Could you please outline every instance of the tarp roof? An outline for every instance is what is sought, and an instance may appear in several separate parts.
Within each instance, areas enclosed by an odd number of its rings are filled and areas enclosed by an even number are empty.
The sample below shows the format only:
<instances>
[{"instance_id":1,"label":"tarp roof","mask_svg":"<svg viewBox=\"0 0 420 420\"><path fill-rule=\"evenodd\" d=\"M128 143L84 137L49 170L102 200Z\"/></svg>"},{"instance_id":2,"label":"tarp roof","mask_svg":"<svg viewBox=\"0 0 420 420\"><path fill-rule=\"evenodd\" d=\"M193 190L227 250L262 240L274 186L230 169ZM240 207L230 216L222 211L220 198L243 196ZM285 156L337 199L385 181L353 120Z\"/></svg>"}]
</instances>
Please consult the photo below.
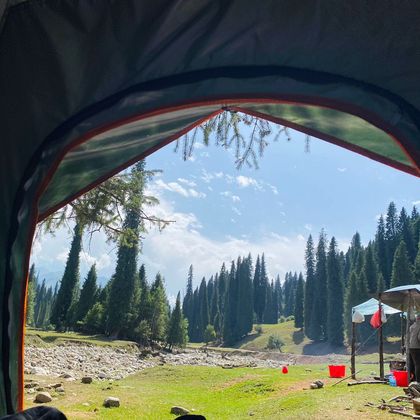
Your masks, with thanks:
<instances>
[{"instance_id":1,"label":"tarp roof","mask_svg":"<svg viewBox=\"0 0 420 420\"><path fill-rule=\"evenodd\" d=\"M354 0L350 2L277 0L258 2L254 0L158 0L90 1L68 0L0 1L0 121L2 150L0 154L0 299L0 414L13 411L22 404L22 344L26 282L31 242L36 222L107 177L155 151L203 121L229 108L278 122L419 177L420 157L420 2Z\"/></svg>"},{"instance_id":2,"label":"tarp roof","mask_svg":"<svg viewBox=\"0 0 420 420\"><path fill-rule=\"evenodd\" d=\"M352 308L352 313L356 312L356 311L366 316L371 315L378 311L379 307L379 301L374 298L372 298ZM393 308L383 303L382 307L385 314L389 315L398 313L402 312L400 310Z\"/></svg>"},{"instance_id":3,"label":"tarp roof","mask_svg":"<svg viewBox=\"0 0 420 420\"><path fill-rule=\"evenodd\" d=\"M381 293L380 297L383 302L392 307L398 309L402 311L407 311L410 303L410 301L416 306L417 310L420 310L420 284L415 284L413 285L407 285L395 287L387 290Z\"/></svg>"}]
</instances>

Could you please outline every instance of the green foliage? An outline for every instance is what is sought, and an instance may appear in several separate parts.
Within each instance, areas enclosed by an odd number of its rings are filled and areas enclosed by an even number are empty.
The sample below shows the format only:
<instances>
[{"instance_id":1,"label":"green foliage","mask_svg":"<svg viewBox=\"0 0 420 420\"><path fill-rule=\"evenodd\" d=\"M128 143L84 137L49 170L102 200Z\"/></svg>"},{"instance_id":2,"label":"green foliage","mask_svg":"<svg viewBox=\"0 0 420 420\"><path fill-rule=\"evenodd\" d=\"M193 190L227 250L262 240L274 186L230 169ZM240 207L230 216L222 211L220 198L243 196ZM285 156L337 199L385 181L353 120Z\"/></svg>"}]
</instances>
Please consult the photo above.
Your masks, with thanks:
<instances>
[{"instance_id":1,"label":"green foliage","mask_svg":"<svg viewBox=\"0 0 420 420\"><path fill-rule=\"evenodd\" d=\"M304 329L306 336L312 339L315 338L314 331L314 321L311 316L313 309L315 298L315 259L314 246L313 242L312 235L309 235L307 242L305 253L306 279L305 285L304 302Z\"/></svg>"},{"instance_id":2,"label":"green foliage","mask_svg":"<svg viewBox=\"0 0 420 420\"><path fill-rule=\"evenodd\" d=\"M204 340L208 346L209 341L210 342L211 342L215 341L216 337L216 333L214 327L210 324L206 326L204 333Z\"/></svg>"},{"instance_id":3,"label":"green foliage","mask_svg":"<svg viewBox=\"0 0 420 420\"><path fill-rule=\"evenodd\" d=\"M402 239L395 252L392 268L391 287L397 287L397 286L413 284L414 278L412 268L409 259L405 242Z\"/></svg>"},{"instance_id":4,"label":"green foliage","mask_svg":"<svg viewBox=\"0 0 420 420\"><path fill-rule=\"evenodd\" d=\"M85 317L81 323L79 320L79 325L84 332L91 333L102 333L104 326L104 310L103 306L99 303L95 303L88 311Z\"/></svg>"},{"instance_id":5,"label":"green foliage","mask_svg":"<svg viewBox=\"0 0 420 420\"><path fill-rule=\"evenodd\" d=\"M35 266L33 263L29 271L28 280L27 290L26 311L26 324L30 326L35 326L35 303L37 288L37 277L35 273Z\"/></svg>"},{"instance_id":6,"label":"green foliage","mask_svg":"<svg viewBox=\"0 0 420 420\"><path fill-rule=\"evenodd\" d=\"M256 326L255 329L256 333L260 335L261 334L264 332L263 329L262 325L260 324Z\"/></svg>"},{"instance_id":7,"label":"green foliage","mask_svg":"<svg viewBox=\"0 0 420 420\"><path fill-rule=\"evenodd\" d=\"M304 287L305 287L302 273L300 273L298 279L297 283L295 297L294 314L294 324L296 328L303 328L304 324Z\"/></svg>"},{"instance_id":8,"label":"green foliage","mask_svg":"<svg viewBox=\"0 0 420 420\"><path fill-rule=\"evenodd\" d=\"M188 325L185 318L183 317L181 309L180 297L180 293L178 293L174 310L173 310L169 321L167 334L166 341L170 348L173 346L185 347L187 340L187 329Z\"/></svg>"},{"instance_id":9,"label":"green foliage","mask_svg":"<svg viewBox=\"0 0 420 420\"><path fill-rule=\"evenodd\" d=\"M342 275L336 240L332 236L329 247L327 258L327 332L328 342L333 345L342 346L344 339L344 328L343 314L344 308L343 295L344 291L343 284Z\"/></svg>"},{"instance_id":10,"label":"green foliage","mask_svg":"<svg viewBox=\"0 0 420 420\"><path fill-rule=\"evenodd\" d=\"M270 350L278 349L281 353L281 348L285 345L284 341L278 336L274 335L270 335L268 339L267 345L266 348Z\"/></svg>"},{"instance_id":11,"label":"green foliage","mask_svg":"<svg viewBox=\"0 0 420 420\"><path fill-rule=\"evenodd\" d=\"M127 337L126 327L130 325L131 315L134 309L134 303L133 299L135 288L137 272L137 255L139 251L139 237L142 226L140 215L141 206L144 204L143 195L146 179L144 171L144 161L140 161L134 168L131 173L130 179L135 188L136 193L129 197L125 203L125 211L124 230L130 233L130 240L128 241L126 236L120 239L117 256L117 263L114 278L111 284L107 310L107 329L111 336L116 338Z\"/></svg>"},{"instance_id":12,"label":"green foliage","mask_svg":"<svg viewBox=\"0 0 420 420\"><path fill-rule=\"evenodd\" d=\"M51 317L51 323L54 324L57 331L61 331L70 328L73 324L73 311L68 311L75 306L74 305L78 297L79 291L79 265L81 246L82 231L81 226L77 224L74 229L74 235L68 256L64 273L52 312Z\"/></svg>"},{"instance_id":13,"label":"green foliage","mask_svg":"<svg viewBox=\"0 0 420 420\"><path fill-rule=\"evenodd\" d=\"M98 290L97 285L97 280L96 267L94 264L89 271L86 279L83 285L80 293L80 297L77 303L75 310L75 318L76 322L84 319L90 308L92 308L97 298L97 294Z\"/></svg>"}]
</instances>

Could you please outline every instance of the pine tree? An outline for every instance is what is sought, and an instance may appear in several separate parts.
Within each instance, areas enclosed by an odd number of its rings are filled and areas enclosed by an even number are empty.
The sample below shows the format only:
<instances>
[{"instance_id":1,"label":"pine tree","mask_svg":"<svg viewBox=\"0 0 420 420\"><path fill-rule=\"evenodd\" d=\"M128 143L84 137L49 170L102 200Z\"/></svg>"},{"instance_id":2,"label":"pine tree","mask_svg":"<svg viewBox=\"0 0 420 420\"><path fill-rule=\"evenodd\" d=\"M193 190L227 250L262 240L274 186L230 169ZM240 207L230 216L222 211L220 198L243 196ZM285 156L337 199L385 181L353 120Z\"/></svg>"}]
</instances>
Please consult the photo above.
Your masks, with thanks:
<instances>
[{"instance_id":1,"label":"pine tree","mask_svg":"<svg viewBox=\"0 0 420 420\"><path fill-rule=\"evenodd\" d=\"M387 211L385 227L385 235L387 250L387 271L389 275L389 283L391 281L392 266L395 252L398 245L398 237L397 224L398 226L397 210L394 202L391 202L388 207Z\"/></svg>"},{"instance_id":2,"label":"pine tree","mask_svg":"<svg viewBox=\"0 0 420 420\"><path fill-rule=\"evenodd\" d=\"M234 260L231 264L231 269L229 273L229 277L226 294L225 295L225 309L223 321L223 340L226 345L231 345L235 343L237 337L237 333L235 330L235 325L237 310L237 302L235 298L237 293L236 276L236 270Z\"/></svg>"},{"instance_id":3,"label":"pine tree","mask_svg":"<svg viewBox=\"0 0 420 420\"><path fill-rule=\"evenodd\" d=\"M283 301L282 290L281 286L280 279L279 275L277 275L275 283L275 290L277 298L278 314L279 318L283 313Z\"/></svg>"},{"instance_id":4,"label":"pine tree","mask_svg":"<svg viewBox=\"0 0 420 420\"><path fill-rule=\"evenodd\" d=\"M243 259L239 267L237 267L238 285L237 314L238 334L241 338L252 331L253 323L253 296L252 273L252 258L250 253L248 257Z\"/></svg>"},{"instance_id":5,"label":"pine tree","mask_svg":"<svg viewBox=\"0 0 420 420\"><path fill-rule=\"evenodd\" d=\"M344 295L342 275L339 256L337 249L337 244L335 238L332 236L329 247L327 258L327 335L329 343L336 346L342 346L344 339L344 325L343 321L344 301Z\"/></svg>"},{"instance_id":6,"label":"pine tree","mask_svg":"<svg viewBox=\"0 0 420 420\"><path fill-rule=\"evenodd\" d=\"M76 311L76 315L75 317L76 321L82 321L85 317L90 308L92 308L96 301L98 288L97 287L97 280L96 267L94 263L90 269L81 290L79 301L78 300Z\"/></svg>"},{"instance_id":7,"label":"pine tree","mask_svg":"<svg viewBox=\"0 0 420 420\"><path fill-rule=\"evenodd\" d=\"M151 317L150 321L151 335L151 339L155 341L163 341L165 338L165 332L167 327L168 319L168 307L165 289L164 286L164 280L160 274L158 273L152 286L150 291L151 299Z\"/></svg>"},{"instance_id":8,"label":"pine tree","mask_svg":"<svg viewBox=\"0 0 420 420\"><path fill-rule=\"evenodd\" d=\"M266 294L265 289L263 285L262 276L261 264L259 255L258 254L255 268L253 282L253 290L254 310L256 317L257 323L262 323L265 306L265 302Z\"/></svg>"},{"instance_id":9,"label":"pine tree","mask_svg":"<svg viewBox=\"0 0 420 420\"><path fill-rule=\"evenodd\" d=\"M391 287L395 287L405 285L413 284L414 278L412 269L407 252L406 245L403 239L396 250L393 262L392 269Z\"/></svg>"},{"instance_id":10,"label":"pine tree","mask_svg":"<svg viewBox=\"0 0 420 420\"><path fill-rule=\"evenodd\" d=\"M379 271L382 275L385 283L385 287L389 289L390 283L390 272L388 271L387 250L387 246L385 236L385 223L382 214L379 219L375 239L376 256L377 258Z\"/></svg>"},{"instance_id":11,"label":"pine tree","mask_svg":"<svg viewBox=\"0 0 420 420\"><path fill-rule=\"evenodd\" d=\"M304 299L304 328L305 334L309 339L314 339L313 321L311 317L312 313L312 309L314 305L315 287L315 260L314 247L313 240L311 235L309 235L306 247L305 255L306 277Z\"/></svg>"},{"instance_id":12,"label":"pine tree","mask_svg":"<svg viewBox=\"0 0 420 420\"><path fill-rule=\"evenodd\" d=\"M76 225L74 229L74 234L67 260L63 277L61 281L52 313L51 319L51 323L55 325L57 331L68 329L72 320L69 311L74 304L79 290L79 262L81 247L82 230L80 226Z\"/></svg>"},{"instance_id":13,"label":"pine tree","mask_svg":"<svg viewBox=\"0 0 420 420\"><path fill-rule=\"evenodd\" d=\"M397 235L400 241L402 240L405 242L410 263L413 263L416 256L416 248L413 236L411 221L404 207L400 211L397 227Z\"/></svg>"},{"instance_id":14,"label":"pine tree","mask_svg":"<svg viewBox=\"0 0 420 420\"><path fill-rule=\"evenodd\" d=\"M304 287L305 287L302 273L299 273L295 297L294 314L294 324L296 328L303 328L304 324Z\"/></svg>"},{"instance_id":15,"label":"pine tree","mask_svg":"<svg viewBox=\"0 0 420 420\"><path fill-rule=\"evenodd\" d=\"M324 231L321 231L317 247L316 254L315 277L315 287L314 304L312 307L311 320L313 324L312 330L313 332L313 340L322 340L327 338L326 324L327 320L327 278L326 255L326 239Z\"/></svg>"},{"instance_id":16,"label":"pine tree","mask_svg":"<svg viewBox=\"0 0 420 420\"><path fill-rule=\"evenodd\" d=\"M360 281L359 276L353 271L350 275L348 285L345 294L345 302L344 321L347 333L348 340L351 335L352 315L352 308L357 305L361 304L365 300L364 295L362 298L363 290L360 290L360 285L364 285Z\"/></svg>"},{"instance_id":17,"label":"pine tree","mask_svg":"<svg viewBox=\"0 0 420 420\"><path fill-rule=\"evenodd\" d=\"M193 267L194 266L190 265L188 274L186 290L185 297L184 295L182 310L184 315L188 321L188 335L191 340L194 336L193 331L194 326L193 319L194 316L193 311Z\"/></svg>"},{"instance_id":18,"label":"pine tree","mask_svg":"<svg viewBox=\"0 0 420 420\"><path fill-rule=\"evenodd\" d=\"M209 308L207 290L207 286L204 276L200 284L198 296L199 302L199 315L198 313L199 319L198 327L199 335L199 341L203 341L204 331L209 322L210 318L209 313Z\"/></svg>"},{"instance_id":19,"label":"pine tree","mask_svg":"<svg viewBox=\"0 0 420 420\"><path fill-rule=\"evenodd\" d=\"M414 275L415 281L416 283L420 283L420 244L419 242L418 250L414 265Z\"/></svg>"},{"instance_id":20,"label":"pine tree","mask_svg":"<svg viewBox=\"0 0 420 420\"><path fill-rule=\"evenodd\" d=\"M183 316L181 309L180 296L179 292L176 299L176 304L169 321L167 334L166 341L170 348L173 346L185 347L187 340L187 324L185 319Z\"/></svg>"},{"instance_id":21,"label":"pine tree","mask_svg":"<svg viewBox=\"0 0 420 420\"><path fill-rule=\"evenodd\" d=\"M377 265L374 256L373 246L370 242L366 249L365 254L363 269L363 271L366 277L367 282L368 292L372 294L376 292L378 271Z\"/></svg>"},{"instance_id":22,"label":"pine tree","mask_svg":"<svg viewBox=\"0 0 420 420\"><path fill-rule=\"evenodd\" d=\"M36 265L32 264L29 272L28 279L26 307L26 324L30 326L35 326L35 304L36 300L37 282L37 277L35 273L35 266Z\"/></svg>"},{"instance_id":23,"label":"pine tree","mask_svg":"<svg viewBox=\"0 0 420 420\"><path fill-rule=\"evenodd\" d=\"M134 311L134 303L133 299L137 273L137 256L139 249L139 237L141 226L140 210L143 200L143 191L145 182L144 165L144 161L139 161L130 174L131 180L137 192L128 198L126 205L126 214L123 227L130 234L130 240L128 241L122 238L119 243L115 273L111 285L107 310L107 329L112 337L123 337L131 320L131 315Z\"/></svg>"}]
</instances>

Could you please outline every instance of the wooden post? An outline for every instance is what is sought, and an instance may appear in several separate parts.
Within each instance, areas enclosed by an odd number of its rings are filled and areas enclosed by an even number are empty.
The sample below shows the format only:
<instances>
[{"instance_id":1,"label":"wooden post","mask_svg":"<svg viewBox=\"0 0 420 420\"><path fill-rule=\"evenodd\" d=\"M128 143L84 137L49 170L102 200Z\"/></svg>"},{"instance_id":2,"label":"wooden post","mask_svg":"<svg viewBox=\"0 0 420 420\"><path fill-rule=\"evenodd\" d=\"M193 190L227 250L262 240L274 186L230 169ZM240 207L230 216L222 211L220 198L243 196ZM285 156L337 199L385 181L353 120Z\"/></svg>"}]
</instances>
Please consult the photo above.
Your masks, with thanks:
<instances>
[{"instance_id":1,"label":"wooden post","mask_svg":"<svg viewBox=\"0 0 420 420\"><path fill-rule=\"evenodd\" d=\"M404 318L403 313L400 313L401 331L401 354L404 355L406 350L405 347L405 331Z\"/></svg>"},{"instance_id":2,"label":"wooden post","mask_svg":"<svg viewBox=\"0 0 420 420\"><path fill-rule=\"evenodd\" d=\"M411 374L410 353L410 320L412 309L412 304L411 293L409 292L408 302L406 321L406 331L405 340L407 349L406 352L406 368L408 377L408 381L410 384L411 380ZM401 309L403 308L402 306Z\"/></svg>"},{"instance_id":3,"label":"wooden post","mask_svg":"<svg viewBox=\"0 0 420 420\"><path fill-rule=\"evenodd\" d=\"M383 338L382 317L382 307L381 298L379 294L379 307L380 325L378 333L379 333L379 360L380 376L380 380L384 380L384 365L383 344Z\"/></svg>"},{"instance_id":4,"label":"wooden post","mask_svg":"<svg viewBox=\"0 0 420 420\"><path fill-rule=\"evenodd\" d=\"M356 380L356 368L355 361L356 341L356 323L354 322L352 322L352 331L351 350L351 367L352 379Z\"/></svg>"}]
</instances>

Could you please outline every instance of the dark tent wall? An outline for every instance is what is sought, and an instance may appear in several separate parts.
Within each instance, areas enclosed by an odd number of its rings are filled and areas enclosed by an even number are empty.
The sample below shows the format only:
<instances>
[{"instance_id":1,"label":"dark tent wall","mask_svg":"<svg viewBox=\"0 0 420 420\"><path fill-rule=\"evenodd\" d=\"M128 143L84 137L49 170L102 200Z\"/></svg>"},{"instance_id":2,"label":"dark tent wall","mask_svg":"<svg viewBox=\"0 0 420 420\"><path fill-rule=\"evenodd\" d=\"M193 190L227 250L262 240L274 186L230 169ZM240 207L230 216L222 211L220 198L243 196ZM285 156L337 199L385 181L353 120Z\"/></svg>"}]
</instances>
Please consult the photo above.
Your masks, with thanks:
<instances>
[{"instance_id":1,"label":"dark tent wall","mask_svg":"<svg viewBox=\"0 0 420 420\"><path fill-rule=\"evenodd\" d=\"M22 343L26 279L31 241L36 221L134 161L153 152L196 125L227 108L260 116L292 127L417 176L420 172L420 46L419 40L420 2L354 0L350 2L327 1L175 0L12 0L0 3L0 118L2 151L0 157L1 206L0 211L0 415L20 408L22 404Z\"/></svg>"}]
</instances>

